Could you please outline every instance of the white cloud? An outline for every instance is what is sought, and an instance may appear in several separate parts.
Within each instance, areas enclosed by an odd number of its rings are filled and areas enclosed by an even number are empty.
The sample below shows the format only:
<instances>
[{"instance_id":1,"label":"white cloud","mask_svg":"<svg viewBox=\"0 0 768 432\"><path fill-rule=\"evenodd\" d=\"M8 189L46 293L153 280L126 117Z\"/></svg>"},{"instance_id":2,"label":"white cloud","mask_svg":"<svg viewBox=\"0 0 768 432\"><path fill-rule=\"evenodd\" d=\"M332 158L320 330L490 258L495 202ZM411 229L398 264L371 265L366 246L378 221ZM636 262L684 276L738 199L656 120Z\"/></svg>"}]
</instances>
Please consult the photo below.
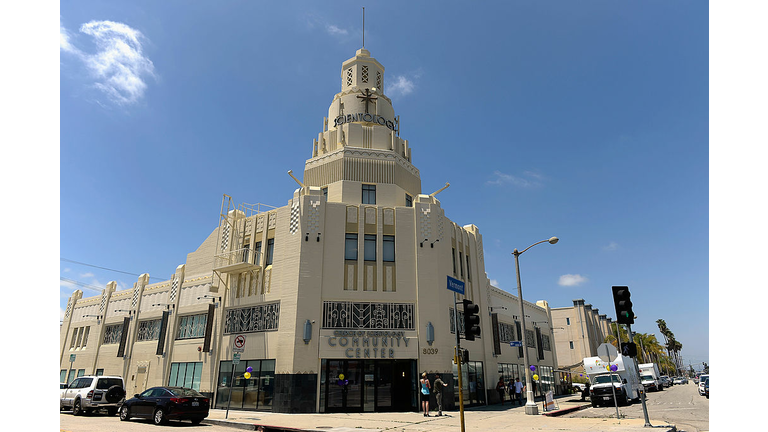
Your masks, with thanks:
<instances>
[{"instance_id":1,"label":"white cloud","mask_svg":"<svg viewBox=\"0 0 768 432\"><path fill-rule=\"evenodd\" d=\"M81 278L94 277L94 274L89 272L89 273L80 274L80 276Z\"/></svg>"},{"instance_id":2,"label":"white cloud","mask_svg":"<svg viewBox=\"0 0 768 432\"><path fill-rule=\"evenodd\" d=\"M62 51L72 54L84 63L96 81L94 87L104 92L111 101L119 105L130 105L139 101L143 96L147 88L144 77L155 77L153 62L143 54L142 42L146 39L141 32L122 23L107 21L93 21L83 24L80 28L80 32L92 37L98 51L93 54L86 53L72 44L72 38L64 27L60 25L60 47Z\"/></svg>"},{"instance_id":3,"label":"white cloud","mask_svg":"<svg viewBox=\"0 0 768 432\"><path fill-rule=\"evenodd\" d=\"M327 24L329 25L326 25L326 31L330 34L334 36L347 36L349 32L345 29L343 29L331 24Z\"/></svg>"},{"instance_id":4,"label":"white cloud","mask_svg":"<svg viewBox=\"0 0 768 432\"><path fill-rule=\"evenodd\" d=\"M602 247L603 250L608 251L613 251L618 249L619 245L615 242L611 242L607 245Z\"/></svg>"},{"instance_id":5,"label":"white cloud","mask_svg":"<svg viewBox=\"0 0 768 432\"><path fill-rule=\"evenodd\" d=\"M577 286L582 284L588 281L587 278L578 274L566 274L561 276L560 277L558 283L561 286Z\"/></svg>"},{"instance_id":6,"label":"white cloud","mask_svg":"<svg viewBox=\"0 0 768 432\"><path fill-rule=\"evenodd\" d=\"M386 87L386 93L391 97L404 96L409 94L413 92L415 88L415 84L412 80L405 76L396 76L392 77Z\"/></svg>"},{"instance_id":7,"label":"white cloud","mask_svg":"<svg viewBox=\"0 0 768 432\"><path fill-rule=\"evenodd\" d=\"M495 279L491 279L490 282L491 285L497 288L500 288L497 280Z\"/></svg>"},{"instance_id":8,"label":"white cloud","mask_svg":"<svg viewBox=\"0 0 768 432\"><path fill-rule=\"evenodd\" d=\"M510 185L522 188L534 188L543 186L543 181L545 178L540 174L530 171L525 171L519 176L503 173L499 171L493 171L493 179L487 181L486 184L500 186Z\"/></svg>"}]
</instances>

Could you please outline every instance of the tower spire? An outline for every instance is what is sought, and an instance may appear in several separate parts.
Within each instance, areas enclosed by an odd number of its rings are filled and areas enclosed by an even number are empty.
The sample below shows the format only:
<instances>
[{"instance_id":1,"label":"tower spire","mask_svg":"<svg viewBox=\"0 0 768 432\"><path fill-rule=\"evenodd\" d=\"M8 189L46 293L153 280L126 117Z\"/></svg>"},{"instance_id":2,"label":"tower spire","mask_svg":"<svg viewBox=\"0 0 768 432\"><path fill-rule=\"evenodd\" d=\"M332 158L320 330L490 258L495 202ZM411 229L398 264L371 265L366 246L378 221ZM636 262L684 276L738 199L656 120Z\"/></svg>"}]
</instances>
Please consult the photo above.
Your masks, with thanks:
<instances>
[{"instance_id":1,"label":"tower spire","mask_svg":"<svg viewBox=\"0 0 768 432\"><path fill-rule=\"evenodd\" d=\"M362 25L363 29L362 40L362 48L365 48L364 40L365 32L365 9L366 8L362 7Z\"/></svg>"}]
</instances>

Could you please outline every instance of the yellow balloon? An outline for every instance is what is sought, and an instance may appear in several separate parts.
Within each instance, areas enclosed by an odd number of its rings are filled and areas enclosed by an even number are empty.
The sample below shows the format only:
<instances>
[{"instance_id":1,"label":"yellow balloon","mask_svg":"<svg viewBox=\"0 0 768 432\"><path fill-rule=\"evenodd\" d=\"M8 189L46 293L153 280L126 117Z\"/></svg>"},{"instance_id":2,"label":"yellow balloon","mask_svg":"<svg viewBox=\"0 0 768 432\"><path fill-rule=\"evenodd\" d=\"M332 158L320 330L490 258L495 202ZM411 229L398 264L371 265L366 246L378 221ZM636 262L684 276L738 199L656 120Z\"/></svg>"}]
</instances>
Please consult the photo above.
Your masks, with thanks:
<instances>
[{"instance_id":1,"label":"yellow balloon","mask_svg":"<svg viewBox=\"0 0 768 432\"><path fill-rule=\"evenodd\" d=\"M610 365L606 366L606 368L609 372L610 370Z\"/></svg>"},{"instance_id":2,"label":"yellow balloon","mask_svg":"<svg viewBox=\"0 0 768 432\"><path fill-rule=\"evenodd\" d=\"M244 375L245 379L250 379L251 375L251 373L247 372L246 371Z\"/></svg>"},{"instance_id":3,"label":"yellow balloon","mask_svg":"<svg viewBox=\"0 0 768 432\"><path fill-rule=\"evenodd\" d=\"M342 380L343 380L345 376L343 375L345 374L339 374L339 379Z\"/></svg>"},{"instance_id":4,"label":"yellow balloon","mask_svg":"<svg viewBox=\"0 0 768 432\"><path fill-rule=\"evenodd\" d=\"M534 380L538 380L539 378L540 377L536 374L534 374L533 377Z\"/></svg>"}]
</instances>

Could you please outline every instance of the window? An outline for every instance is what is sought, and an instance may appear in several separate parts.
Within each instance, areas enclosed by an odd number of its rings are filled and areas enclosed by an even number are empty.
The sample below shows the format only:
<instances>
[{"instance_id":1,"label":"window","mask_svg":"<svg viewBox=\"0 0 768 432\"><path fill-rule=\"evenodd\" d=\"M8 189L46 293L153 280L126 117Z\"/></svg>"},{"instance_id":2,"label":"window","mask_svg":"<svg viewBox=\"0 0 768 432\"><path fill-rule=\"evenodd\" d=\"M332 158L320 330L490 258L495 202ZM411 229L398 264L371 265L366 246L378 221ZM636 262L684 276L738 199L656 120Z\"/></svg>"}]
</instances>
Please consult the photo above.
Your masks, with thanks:
<instances>
[{"instance_id":1,"label":"window","mask_svg":"<svg viewBox=\"0 0 768 432\"><path fill-rule=\"evenodd\" d=\"M470 259L469 255L466 256L467 272L467 280L471 282L471 278L470 263Z\"/></svg>"},{"instance_id":2,"label":"window","mask_svg":"<svg viewBox=\"0 0 768 432\"><path fill-rule=\"evenodd\" d=\"M255 243L255 248L254 246L255 254L255 259L257 260L255 263L260 266L261 256L262 242L260 241Z\"/></svg>"},{"instance_id":3,"label":"window","mask_svg":"<svg viewBox=\"0 0 768 432\"><path fill-rule=\"evenodd\" d=\"M368 66L363 65L361 70L362 80L363 83L368 83L368 74L369 76L368 70Z\"/></svg>"},{"instance_id":4,"label":"window","mask_svg":"<svg viewBox=\"0 0 768 432\"><path fill-rule=\"evenodd\" d=\"M570 325L570 318L567 317L566 320L566 324L569 325Z\"/></svg>"},{"instance_id":5,"label":"window","mask_svg":"<svg viewBox=\"0 0 768 432\"><path fill-rule=\"evenodd\" d=\"M67 371L66 369L62 369L61 371L60 369L60 383L66 383L66 379Z\"/></svg>"},{"instance_id":6,"label":"window","mask_svg":"<svg viewBox=\"0 0 768 432\"><path fill-rule=\"evenodd\" d=\"M376 86L379 90L383 92L383 84L382 75L380 71L377 71L376 74Z\"/></svg>"},{"instance_id":7,"label":"window","mask_svg":"<svg viewBox=\"0 0 768 432\"><path fill-rule=\"evenodd\" d=\"M90 327L91 326L87 326L84 328L84 332L82 338L82 344L80 344L80 346L81 348L85 348L87 345L87 341L89 333Z\"/></svg>"},{"instance_id":8,"label":"window","mask_svg":"<svg viewBox=\"0 0 768 432\"><path fill-rule=\"evenodd\" d=\"M382 258L384 262L395 262L395 236L385 235L383 237L383 256Z\"/></svg>"},{"instance_id":9,"label":"window","mask_svg":"<svg viewBox=\"0 0 768 432\"><path fill-rule=\"evenodd\" d=\"M454 248L452 248L452 255L453 271L453 275L455 276L457 275L456 262L456 249Z\"/></svg>"},{"instance_id":10,"label":"window","mask_svg":"<svg viewBox=\"0 0 768 432\"><path fill-rule=\"evenodd\" d=\"M92 380L92 378L83 378L83 381L84 383L81 388L87 387L91 385L90 384ZM78 378L84 376L85 374L85 369L79 369L77 372L77 376Z\"/></svg>"},{"instance_id":11,"label":"window","mask_svg":"<svg viewBox=\"0 0 768 432\"><path fill-rule=\"evenodd\" d=\"M158 340L159 338L161 322L161 319L156 319L154 320L147 320L139 322L137 341L147 341Z\"/></svg>"},{"instance_id":12,"label":"window","mask_svg":"<svg viewBox=\"0 0 768 432\"><path fill-rule=\"evenodd\" d=\"M460 272L460 276L463 280L464 276L464 269L462 265L463 257L463 253L461 252L459 252L459 262Z\"/></svg>"},{"instance_id":13,"label":"window","mask_svg":"<svg viewBox=\"0 0 768 432\"><path fill-rule=\"evenodd\" d=\"M352 68L348 68L350 69L347 69L347 77L346 84L347 86L351 86L353 82L353 73Z\"/></svg>"},{"instance_id":14,"label":"window","mask_svg":"<svg viewBox=\"0 0 768 432\"><path fill-rule=\"evenodd\" d=\"M274 243L274 239L268 239L266 255L266 259L265 266L267 266L272 265L273 259Z\"/></svg>"},{"instance_id":15,"label":"window","mask_svg":"<svg viewBox=\"0 0 768 432\"><path fill-rule=\"evenodd\" d=\"M182 339L201 338L205 336L205 331L207 320L207 314L203 314L183 316L179 318L179 328L176 339Z\"/></svg>"},{"instance_id":16,"label":"window","mask_svg":"<svg viewBox=\"0 0 768 432\"><path fill-rule=\"evenodd\" d=\"M573 341L569 341L570 349L574 349L574 345Z\"/></svg>"},{"instance_id":17,"label":"window","mask_svg":"<svg viewBox=\"0 0 768 432\"><path fill-rule=\"evenodd\" d=\"M345 237L345 260L357 260L358 254L358 238L357 234L353 234L347 233Z\"/></svg>"},{"instance_id":18,"label":"window","mask_svg":"<svg viewBox=\"0 0 768 432\"><path fill-rule=\"evenodd\" d=\"M74 379L75 379L76 370L72 369L70 371L69 369L69 374L66 383L71 384L72 384Z\"/></svg>"},{"instance_id":19,"label":"window","mask_svg":"<svg viewBox=\"0 0 768 432\"><path fill-rule=\"evenodd\" d=\"M119 343L121 338L123 325L121 324L106 326L104 331L104 335L103 344L114 344Z\"/></svg>"},{"instance_id":20,"label":"window","mask_svg":"<svg viewBox=\"0 0 768 432\"><path fill-rule=\"evenodd\" d=\"M77 337L79 329L80 328L75 328L73 331L71 341L70 349L74 349L76 346Z\"/></svg>"},{"instance_id":21,"label":"window","mask_svg":"<svg viewBox=\"0 0 768 432\"><path fill-rule=\"evenodd\" d=\"M96 376L100 376L104 374L104 369L97 369L95 374Z\"/></svg>"},{"instance_id":22,"label":"window","mask_svg":"<svg viewBox=\"0 0 768 432\"><path fill-rule=\"evenodd\" d=\"M328 187L325 187L321 188L323 195L327 202L328 196Z\"/></svg>"},{"instance_id":23,"label":"window","mask_svg":"<svg viewBox=\"0 0 768 432\"><path fill-rule=\"evenodd\" d=\"M364 261L376 261L376 235L364 235Z\"/></svg>"},{"instance_id":24,"label":"window","mask_svg":"<svg viewBox=\"0 0 768 432\"><path fill-rule=\"evenodd\" d=\"M413 198L411 195L407 194L405 194L405 206L408 207L413 207Z\"/></svg>"},{"instance_id":25,"label":"window","mask_svg":"<svg viewBox=\"0 0 768 432\"><path fill-rule=\"evenodd\" d=\"M189 362L185 363L172 363L168 383L169 386L174 386L191 388L199 391L200 387L203 364L202 362Z\"/></svg>"},{"instance_id":26,"label":"window","mask_svg":"<svg viewBox=\"0 0 768 432\"><path fill-rule=\"evenodd\" d=\"M364 184L362 186L362 204L376 204L376 185Z\"/></svg>"}]
</instances>

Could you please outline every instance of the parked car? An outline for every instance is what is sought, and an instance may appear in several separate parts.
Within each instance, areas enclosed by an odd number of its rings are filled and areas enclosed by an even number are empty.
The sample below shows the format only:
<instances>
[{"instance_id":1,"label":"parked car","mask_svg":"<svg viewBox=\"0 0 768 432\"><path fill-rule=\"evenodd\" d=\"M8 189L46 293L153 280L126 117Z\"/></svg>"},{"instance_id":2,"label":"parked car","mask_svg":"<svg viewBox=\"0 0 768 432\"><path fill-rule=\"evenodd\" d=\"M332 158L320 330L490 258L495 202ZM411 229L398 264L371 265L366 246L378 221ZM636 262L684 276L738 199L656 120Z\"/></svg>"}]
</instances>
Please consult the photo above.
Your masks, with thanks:
<instances>
[{"instance_id":1,"label":"parked car","mask_svg":"<svg viewBox=\"0 0 768 432\"><path fill-rule=\"evenodd\" d=\"M193 389L181 387L153 387L140 394L136 394L133 398L125 400L120 409L120 421L126 421L133 417L151 419L155 425L165 424L169 420L191 420L193 424L198 424L209 415L209 399Z\"/></svg>"},{"instance_id":2,"label":"parked car","mask_svg":"<svg viewBox=\"0 0 768 432\"><path fill-rule=\"evenodd\" d=\"M698 391L700 395L705 395L705 385L708 381L709 375L701 375L699 378Z\"/></svg>"},{"instance_id":3,"label":"parked car","mask_svg":"<svg viewBox=\"0 0 768 432\"><path fill-rule=\"evenodd\" d=\"M660 378L660 387L663 388L667 388L672 386L672 382L669 377L670 376L662 375Z\"/></svg>"},{"instance_id":4,"label":"parked car","mask_svg":"<svg viewBox=\"0 0 768 432\"><path fill-rule=\"evenodd\" d=\"M688 383L688 379L685 377L676 377L673 381L674 384L686 384Z\"/></svg>"},{"instance_id":5,"label":"parked car","mask_svg":"<svg viewBox=\"0 0 768 432\"><path fill-rule=\"evenodd\" d=\"M581 392L584 390L585 390L586 385L583 383L574 382L573 384L572 382L572 386L576 392Z\"/></svg>"},{"instance_id":6,"label":"parked car","mask_svg":"<svg viewBox=\"0 0 768 432\"><path fill-rule=\"evenodd\" d=\"M708 400L709 398L709 379L708 377L705 381L705 386L704 384L705 390L705 395Z\"/></svg>"},{"instance_id":7,"label":"parked car","mask_svg":"<svg viewBox=\"0 0 768 432\"><path fill-rule=\"evenodd\" d=\"M61 391L60 400L60 409L63 410L71 408L74 415L88 414L94 411L102 408L106 409L109 415L113 415L117 413L119 405L124 399L125 395L124 382L121 376L83 376L75 379L65 389Z\"/></svg>"}]
</instances>

